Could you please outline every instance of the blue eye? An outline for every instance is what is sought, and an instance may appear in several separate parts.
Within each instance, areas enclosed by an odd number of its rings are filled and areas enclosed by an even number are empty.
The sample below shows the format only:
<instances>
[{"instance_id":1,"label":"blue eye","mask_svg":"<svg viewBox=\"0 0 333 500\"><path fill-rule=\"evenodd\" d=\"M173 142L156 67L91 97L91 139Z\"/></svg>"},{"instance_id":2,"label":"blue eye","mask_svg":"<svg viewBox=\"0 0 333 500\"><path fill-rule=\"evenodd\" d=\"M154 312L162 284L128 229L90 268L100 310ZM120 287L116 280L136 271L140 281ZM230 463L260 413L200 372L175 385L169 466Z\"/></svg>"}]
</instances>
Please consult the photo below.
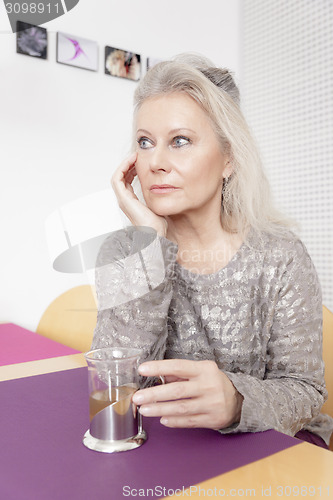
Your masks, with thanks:
<instances>
[{"instance_id":1,"label":"blue eye","mask_svg":"<svg viewBox=\"0 0 333 500\"><path fill-rule=\"evenodd\" d=\"M142 137L138 139L137 142L138 143L140 148L143 149L148 149L152 147L152 143L149 139L145 137Z\"/></svg>"},{"instance_id":2,"label":"blue eye","mask_svg":"<svg viewBox=\"0 0 333 500\"><path fill-rule=\"evenodd\" d=\"M173 139L174 146L179 148L180 147L184 146L190 143L191 142L189 138L182 136L178 136Z\"/></svg>"}]
</instances>

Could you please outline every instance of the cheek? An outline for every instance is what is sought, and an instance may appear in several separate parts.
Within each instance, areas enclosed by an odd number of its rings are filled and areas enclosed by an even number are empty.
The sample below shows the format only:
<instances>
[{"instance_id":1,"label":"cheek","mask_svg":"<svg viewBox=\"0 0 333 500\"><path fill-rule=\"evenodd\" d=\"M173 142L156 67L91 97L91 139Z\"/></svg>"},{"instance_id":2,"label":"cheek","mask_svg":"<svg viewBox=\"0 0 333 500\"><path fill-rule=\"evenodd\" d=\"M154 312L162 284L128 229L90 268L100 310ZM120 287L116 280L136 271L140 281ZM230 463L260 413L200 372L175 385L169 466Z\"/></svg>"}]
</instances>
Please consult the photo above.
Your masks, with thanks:
<instances>
[{"instance_id":1,"label":"cheek","mask_svg":"<svg viewBox=\"0 0 333 500\"><path fill-rule=\"evenodd\" d=\"M145 166L145 162L138 158L135 165L137 176L141 184L144 183L146 177L147 170Z\"/></svg>"},{"instance_id":2,"label":"cheek","mask_svg":"<svg viewBox=\"0 0 333 500\"><path fill-rule=\"evenodd\" d=\"M207 186L219 184L222 182L223 176L223 169L222 165L220 161L216 161L215 157L211 157L207 154L206 156L199 158L191 164L191 168L187 169L184 175L189 183L194 186L198 186L199 187L204 185Z\"/></svg>"}]
</instances>

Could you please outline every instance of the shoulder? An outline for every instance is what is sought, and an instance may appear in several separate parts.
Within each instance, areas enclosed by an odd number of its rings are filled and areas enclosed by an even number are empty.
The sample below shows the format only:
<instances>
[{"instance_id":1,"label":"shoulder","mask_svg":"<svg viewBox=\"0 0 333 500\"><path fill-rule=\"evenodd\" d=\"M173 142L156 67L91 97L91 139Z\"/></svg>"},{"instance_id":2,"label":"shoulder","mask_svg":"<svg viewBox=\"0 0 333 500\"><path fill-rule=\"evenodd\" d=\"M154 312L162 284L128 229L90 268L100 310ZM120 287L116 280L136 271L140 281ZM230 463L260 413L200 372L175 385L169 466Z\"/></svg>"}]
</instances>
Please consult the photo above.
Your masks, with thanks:
<instances>
[{"instance_id":1,"label":"shoulder","mask_svg":"<svg viewBox=\"0 0 333 500\"><path fill-rule=\"evenodd\" d=\"M295 280L295 284L300 281L308 281L317 287L318 281L317 273L314 264L304 243L295 233L287 229L278 232L272 233L267 232L253 235L249 238L249 247L252 248L252 259L263 272L270 275L274 275L276 280L286 280L290 282Z\"/></svg>"},{"instance_id":2,"label":"shoulder","mask_svg":"<svg viewBox=\"0 0 333 500\"><path fill-rule=\"evenodd\" d=\"M249 245L254 247L258 251L263 254L268 258L270 257L274 260L282 261L288 264L294 261L311 261L308 251L303 241L292 231L288 229L284 229L277 232L271 232L273 233L264 232L250 235L249 240Z\"/></svg>"},{"instance_id":3,"label":"shoulder","mask_svg":"<svg viewBox=\"0 0 333 500\"><path fill-rule=\"evenodd\" d=\"M276 276L278 280L293 287L301 287L308 290L309 296L312 294L319 297L321 293L320 283L318 277L314 264L304 242L296 234L289 230L285 230L281 235L266 234L265 237L266 242L265 255L266 262L269 262L270 266L276 269Z\"/></svg>"}]
</instances>

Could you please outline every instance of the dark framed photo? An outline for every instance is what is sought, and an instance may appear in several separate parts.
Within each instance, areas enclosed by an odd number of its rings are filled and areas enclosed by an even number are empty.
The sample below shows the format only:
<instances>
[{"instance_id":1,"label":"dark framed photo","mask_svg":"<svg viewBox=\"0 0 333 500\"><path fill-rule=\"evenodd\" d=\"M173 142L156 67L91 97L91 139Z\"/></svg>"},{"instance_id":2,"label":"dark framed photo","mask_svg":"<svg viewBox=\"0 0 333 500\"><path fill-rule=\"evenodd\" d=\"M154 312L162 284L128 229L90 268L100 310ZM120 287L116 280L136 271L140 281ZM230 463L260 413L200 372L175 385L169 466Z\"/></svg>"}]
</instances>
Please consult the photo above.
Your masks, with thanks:
<instances>
[{"instance_id":1,"label":"dark framed photo","mask_svg":"<svg viewBox=\"0 0 333 500\"><path fill-rule=\"evenodd\" d=\"M73 35L61 32L57 32L57 62L63 64L93 71L98 71L98 46L97 42Z\"/></svg>"},{"instance_id":2,"label":"dark framed photo","mask_svg":"<svg viewBox=\"0 0 333 500\"><path fill-rule=\"evenodd\" d=\"M39 58L43 59L47 59L47 49L48 43L47 34L47 30L44 28L30 24L25 22L17 21L16 45L17 53Z\"/></svg>"},{"instance_id":3,"label":"dark framed photo","mask_svg":"<svg viewBox=\"0 0 333 500\"><path fill-rule=\"evenodd\" d=\"M149 57L147 58L146 67L147 71L154 66L159 63L163 61L162 59L155 58Z\"/></svg>"},{"instance_id":4,"label":"dark framed photo","mask_svg":"<svg viewBox=\"0 0 333 500\"><path fill-rule=\"evenodd\" d=\"M137 81L140 79L141 71L141 56L138 54L113 47L105 46L105 74L118 77L125 78L131 80Z\"/></svg>"}]
</instances>

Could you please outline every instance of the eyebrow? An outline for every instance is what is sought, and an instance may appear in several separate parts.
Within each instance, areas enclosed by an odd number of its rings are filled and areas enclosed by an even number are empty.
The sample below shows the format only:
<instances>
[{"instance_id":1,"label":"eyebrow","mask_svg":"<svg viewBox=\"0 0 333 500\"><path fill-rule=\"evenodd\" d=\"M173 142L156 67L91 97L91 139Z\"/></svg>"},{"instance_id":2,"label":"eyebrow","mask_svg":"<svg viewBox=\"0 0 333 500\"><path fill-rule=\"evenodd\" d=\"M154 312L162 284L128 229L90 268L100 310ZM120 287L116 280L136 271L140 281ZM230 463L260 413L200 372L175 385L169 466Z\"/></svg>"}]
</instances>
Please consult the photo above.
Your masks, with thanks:
<instances>
[{"instance_id":1,"label":"eyebrow","mask_svg":"<svg viewBox=\"0 0 333 500\"><path fill-rule=\"evenodd\" d=\"M181 131L187 131L191 132L195 134L195 131L189 128L184 127L180 127L170 130L169 133L172 134L177 133ZM145 129L139 129L138 128L137 133L143 133L149 135L152 133Z\"/></svg>"}]
</instances>

